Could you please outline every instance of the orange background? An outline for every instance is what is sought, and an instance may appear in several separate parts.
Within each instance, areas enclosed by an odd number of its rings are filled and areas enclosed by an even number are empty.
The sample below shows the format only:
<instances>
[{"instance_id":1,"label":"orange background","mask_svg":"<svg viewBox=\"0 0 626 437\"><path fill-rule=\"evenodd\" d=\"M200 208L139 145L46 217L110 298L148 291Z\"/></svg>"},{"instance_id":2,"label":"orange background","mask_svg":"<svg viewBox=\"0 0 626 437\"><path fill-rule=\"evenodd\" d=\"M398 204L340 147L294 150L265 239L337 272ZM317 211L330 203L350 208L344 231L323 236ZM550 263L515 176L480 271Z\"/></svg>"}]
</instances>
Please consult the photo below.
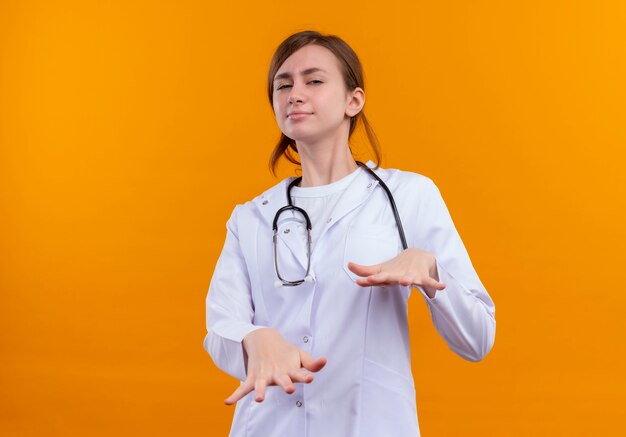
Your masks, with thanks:
<instances>
[{"instance_id":1,"label":"orange background","mask_svg":"<svg viewBox=\"0 0 626 437\"><path fill-rule=\"evenodd\" d=\"M423 436L625 436L624 317L626 294L622 282L625 238L626 55L626 8L623 1L445 1L327 2L214 3L198 1L113 1L105 2L4 0L0 8L0 436L226 436L234 409L222 404L238 382L219 371L203 348L206 292L225 236L225 224L235 204L247 201L294 171L284 164L277 180L268 173L266 162L279 133L266 96L266 75L273 50L290 33L311 28L343 37L358 53L366 71L366 112L383 146L383 167L396 167L429 175L439 187L479 275L496 304L497 334L494 348L482 363L466 362L449 350L435 330L419 292L411 298L410 315L413 361L420 424ZM361 134L354 142L359 159L370 159Z\"/></svg>"}]
</instances>

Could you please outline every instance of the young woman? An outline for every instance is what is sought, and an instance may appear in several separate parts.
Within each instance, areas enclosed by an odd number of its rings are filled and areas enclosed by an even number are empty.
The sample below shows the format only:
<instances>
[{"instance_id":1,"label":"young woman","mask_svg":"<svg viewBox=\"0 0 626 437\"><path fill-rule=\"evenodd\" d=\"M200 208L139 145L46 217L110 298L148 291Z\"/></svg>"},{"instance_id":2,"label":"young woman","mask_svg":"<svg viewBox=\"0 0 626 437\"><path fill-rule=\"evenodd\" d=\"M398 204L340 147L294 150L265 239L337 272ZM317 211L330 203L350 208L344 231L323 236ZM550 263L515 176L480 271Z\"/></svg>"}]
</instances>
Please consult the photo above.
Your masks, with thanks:
<instances>
[{"instance_id":1,"label":"young woman","mask_svg":"<svg viewBox=\"0 0 626 437\"><path fill-rule=\"evenodd\" d=\"M203 345L219 368L242 382L224 403L236 405L230 437L282 437L419 436L419 430L410 357L406 304L414 286L427 303L435 327L451 349L466 360L479 361L492 349L495 335L495 306L475 271L439 191L431 178L414 172L380 168L377 142L363 112L365 96L361 65L355 52L339 37L306 30L289 36L278 48L272 60L268 80L268 95L282 136L270 159L272 172L280 156L301 166L302 177L288 177L253 199L235 207L227 224L226 240L213 275L206 300L207 332ZM360 119L374 148L377 162L363 163L354 160L348 141Z\"/></svg>"}]
</instances>

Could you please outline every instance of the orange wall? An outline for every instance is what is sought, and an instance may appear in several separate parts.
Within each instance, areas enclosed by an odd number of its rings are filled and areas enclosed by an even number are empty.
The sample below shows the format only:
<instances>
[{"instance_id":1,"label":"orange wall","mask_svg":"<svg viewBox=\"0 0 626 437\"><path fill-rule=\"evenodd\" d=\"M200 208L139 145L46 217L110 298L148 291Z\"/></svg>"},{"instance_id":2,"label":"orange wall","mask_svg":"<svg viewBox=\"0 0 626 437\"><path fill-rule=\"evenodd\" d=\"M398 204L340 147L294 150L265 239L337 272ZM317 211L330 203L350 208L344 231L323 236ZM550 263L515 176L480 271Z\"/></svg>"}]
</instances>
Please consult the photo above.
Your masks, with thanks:
<instances>
[{"instance_id":1,"label":"orange wall","mask_svg":"<svg viewBox=\"0 0 626 437\"><path fill-rule=\"evenodd\" d=\"M451 352L433 328L425 303L415 294L411 302L412 345L420 424L424 436L625 436L623 421L626 388L623 370L626 295L622 283L625 237L626 56L626 9L622 1L554 1L334 2L213 3L200 1L14 1L0 2L0 435L5 436L214 436L226 436L234 409L222 404L237 382L216 369L203 348L205 295L225 234L225 223L235 203L244 202L277 182L264 164L279 133L265 94L265 77L272 52L287 35L310 27L342 36L358 52L366 71L367 113L383 146L385 167L398 167L430 176L440 188L479 275L496 303L497 333L494 349L481 364L466 362ZM292 174L286 165L279 176Z\"/></svg>"}]
</instances>

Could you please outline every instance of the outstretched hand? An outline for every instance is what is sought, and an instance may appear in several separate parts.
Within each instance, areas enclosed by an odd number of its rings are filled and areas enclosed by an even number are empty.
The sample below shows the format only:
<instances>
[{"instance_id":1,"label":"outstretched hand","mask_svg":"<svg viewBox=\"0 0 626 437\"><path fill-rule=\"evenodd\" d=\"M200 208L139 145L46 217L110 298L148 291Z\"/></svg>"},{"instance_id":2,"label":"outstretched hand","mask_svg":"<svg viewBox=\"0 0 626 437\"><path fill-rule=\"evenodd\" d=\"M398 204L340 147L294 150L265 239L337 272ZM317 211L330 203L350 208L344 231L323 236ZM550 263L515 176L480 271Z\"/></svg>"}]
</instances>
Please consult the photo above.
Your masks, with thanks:
<instances>
[{"instance_id":1,"label":"outstretched hand","mask_svg":"<svg viewBox=\"0 0 626 437\"><path fill-rule=\"evenodd\" d=\"M353 262L349 262L347 266L354 274L364 277L356 279L356 283L364 287L375 286L404 285L421 286L429 297L433 298L438 290L442 290L447 286L443 283L439 281L435 256L428 252L415 248L408 248L395 257L382 263L368 266L357 264Z\"/></svg>"},{"instance_id":2,"label":"outstretched hand","mask_svg":"<svg viewBox=\"0 0 626 437\"><path fill-rule=\"evenodd\" d=\"M286 341L277 331L271 328L262 328L251 332L244 337L243 345L248 356L247 369L247 379L223 402L228 405L232 405L255 389L255 401L262 402L265 398L266 385L280 385L287 394L292 394L295 390L294 382L310 383L314 378L312 374L305 371L301 367L313 372L321 370L326 365L326 358L315 359L310 354Z\"/></svg>"}]
</instances>

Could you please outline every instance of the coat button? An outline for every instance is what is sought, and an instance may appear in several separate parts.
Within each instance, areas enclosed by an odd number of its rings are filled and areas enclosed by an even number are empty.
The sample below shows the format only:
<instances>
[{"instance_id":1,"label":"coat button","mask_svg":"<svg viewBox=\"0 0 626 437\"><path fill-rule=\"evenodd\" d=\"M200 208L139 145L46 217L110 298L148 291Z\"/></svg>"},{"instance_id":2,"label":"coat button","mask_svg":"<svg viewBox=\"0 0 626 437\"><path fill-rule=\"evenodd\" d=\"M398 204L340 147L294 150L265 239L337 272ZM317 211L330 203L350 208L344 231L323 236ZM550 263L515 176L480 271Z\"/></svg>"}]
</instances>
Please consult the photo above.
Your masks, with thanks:
<instances>
[{"instance_id":1,"label":"coat button","mask_svg":"<svg viewBox=\"0 0 626 437\"><path fill-rule=\"evenodd\" d=\"M268 202L268 200L265 200L261 203L264 205L266 205Z\"/></svg>"},{"instance_id":2,"label":"coat button","mask_svg":"<svg viewBox=\"0 0 626 437\"><path fill-rule=\"evenodd\" d=\"M308 336L304 336L303 338L303 342L306 343L308 343L309 339L309 338Z\"/></svg>"},{"instance_id":3,"label":"coat button","mask_svg":"<svg viewBox=\"0 0 626 437\"><path fill-rule=\"evenodd\" d=\"M369 184L368 182L367 188L371 188L372 184L372 182L370 182Z\"/></svg>"},{"instance_id":4,"label":"coat button","mask_svg":"<svg viewBox=\"0 0 626 437\"><path fill-rule=\"evenodd\" d=\"M296 400L296 403L297 407L301 407L302 406L302 402L298 400L297 402Z\"/></svg>"},{"instance_id":5,"label":"coat button","mask_svg":"<svg viewBox=\"0 0 626 437\"><path fill-rule=\"evenodd\" d=\"M284 230L285 235L286 234L290 232L290 229L288 228Z\"/></svg>"},{"instance_id":6,"label":"coat button","mask_svg":"<svg viewBox=\"0 0 626 437\"><path fill-rule=\"evenodd\" d=\"M329 219L328 217L327 223L330 223L332 221L332 217L330 217Z\"/></svg>"}]
</instances>

